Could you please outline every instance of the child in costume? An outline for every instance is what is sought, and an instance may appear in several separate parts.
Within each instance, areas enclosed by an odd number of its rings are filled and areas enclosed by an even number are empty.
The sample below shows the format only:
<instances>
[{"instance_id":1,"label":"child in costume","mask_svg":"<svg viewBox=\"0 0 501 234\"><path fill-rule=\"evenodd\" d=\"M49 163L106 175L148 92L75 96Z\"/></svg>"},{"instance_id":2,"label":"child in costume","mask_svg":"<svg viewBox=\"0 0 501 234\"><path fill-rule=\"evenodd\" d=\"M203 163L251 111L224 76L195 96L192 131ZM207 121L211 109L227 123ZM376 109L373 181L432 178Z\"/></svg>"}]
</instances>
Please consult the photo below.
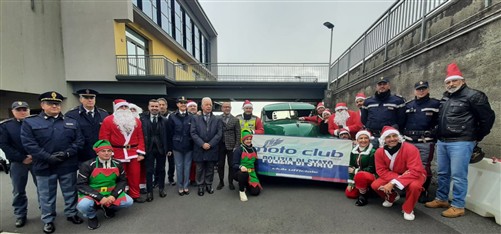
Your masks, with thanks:
<instances>
[{"instance_id":1,"label":"child in costume","mask_svg":"<svg viewBox=\"0 0 501 234\"><path fill-rule=\"evenodd\" d=\"M240 148L238 148L234 151L233 158L233 168L235 171L235 180L237 180L239 185L239 192L241 201L247 201L246 191L248 191L250 195L256 196L259 195L262 188L259 182L256 171L257 167L257 153L256 149L252 145L252 133L247 130L243 130L241 139L242 143Z\"/></svg>"},{"instance_id":2,"label":"child in costume","mask_svg":"<svg viewBox=\"0 0 501 234\"><path fill-rule=\"evenodd\" d=\"M96 214L96 208L102 208L105 213L105 217L109 218L113 217L116 209L129 207L133 204L133 199L125 193L125 188L127 184L127 180L123 166L119 161L112 159L113 152L113 148L110 142L106 140L99 140L92 146L97 154L97 158L82 163L80 167L77 179L77 186L79 197L77 208L84 216L88 218L88 228L92 230L100 227Z\"/></svg>"}]
</instances>

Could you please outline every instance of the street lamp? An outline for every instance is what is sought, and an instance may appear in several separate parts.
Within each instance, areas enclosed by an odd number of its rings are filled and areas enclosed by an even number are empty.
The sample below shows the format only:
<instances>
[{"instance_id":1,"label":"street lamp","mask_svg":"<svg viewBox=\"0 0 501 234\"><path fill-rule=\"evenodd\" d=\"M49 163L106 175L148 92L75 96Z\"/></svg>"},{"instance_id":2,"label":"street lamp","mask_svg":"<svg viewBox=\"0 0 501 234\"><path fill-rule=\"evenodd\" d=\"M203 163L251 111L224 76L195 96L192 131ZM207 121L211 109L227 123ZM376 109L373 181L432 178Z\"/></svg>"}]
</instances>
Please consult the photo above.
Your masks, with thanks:
<instances>
[{"instance_id":1,"label":"street lamp","mask_svg":"<svg viewBox=\"0 0 501 234\"><path fill-rule=\"evenodd\" d=\"M333 24L329 22L325 22L323 25L329 29L331 30L330 48L329 59L328 71L328 75L327 90L330 90L330 86L331 70L330 65L331 67L332 51L333 34L333 30L334 26Z\"/></svg>"}]
</instances>

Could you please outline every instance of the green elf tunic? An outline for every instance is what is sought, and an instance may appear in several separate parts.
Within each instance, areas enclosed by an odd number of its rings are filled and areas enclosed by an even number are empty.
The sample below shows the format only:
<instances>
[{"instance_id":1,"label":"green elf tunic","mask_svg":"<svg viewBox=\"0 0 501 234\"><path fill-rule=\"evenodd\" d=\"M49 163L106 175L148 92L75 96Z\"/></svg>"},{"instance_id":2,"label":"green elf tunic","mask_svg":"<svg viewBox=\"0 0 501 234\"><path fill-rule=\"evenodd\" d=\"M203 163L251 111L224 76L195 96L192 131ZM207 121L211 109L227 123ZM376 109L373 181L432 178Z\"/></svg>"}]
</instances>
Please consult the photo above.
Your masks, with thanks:
<instances>
[{"instance_id":1,"label":"green elf tunic","mask_svg":"<svg viewBox=\"0 0 501 234\"><path fill-rule=\"evenodd\" d=\"M372 143L364 149L360 149L358 144L352 150L350 157L350 162L349 166L355 169L354 170L353 173L349 173L349 177L348 182L349 185L354 186L354 175L360 171L365 171L374 174L377 179L378 177L375 167L375 162L374 157L376 149L374 149Z\"/></svg>"},{"instance_id":2,"label":"green elf tunic","mask_svg":"<svg viewBox=\"0 0 501 234\"><path fill-rule=\"evenodd\" d=\"M257 176L255 165L257 162L257 153L254 147L242 144L241 147L242 152L241 154L240 165L246 167L248 171L249 175L249 185L253 187L258 187L262 189L259 180Z\"/></svg>"},{"instance_id":3,"label":"green elf tunic","mask_svg":"<svg viewBox=\"0 0 501 234\"><path fill-rule=\"evenodd\" d=\"M107 160L108 166L104 165L96 157L95 161L90 160L84 163L80 168L77 179L77 186L79 197L79 201L84 198L93 199L97 205L100 205L99 201L103 198L111 195L115 197L116 199L113 205L119 206L121 202L126 200L125 194L126 178L124 169L120 162L115 160Z\"/></svg>"}]
</instances>

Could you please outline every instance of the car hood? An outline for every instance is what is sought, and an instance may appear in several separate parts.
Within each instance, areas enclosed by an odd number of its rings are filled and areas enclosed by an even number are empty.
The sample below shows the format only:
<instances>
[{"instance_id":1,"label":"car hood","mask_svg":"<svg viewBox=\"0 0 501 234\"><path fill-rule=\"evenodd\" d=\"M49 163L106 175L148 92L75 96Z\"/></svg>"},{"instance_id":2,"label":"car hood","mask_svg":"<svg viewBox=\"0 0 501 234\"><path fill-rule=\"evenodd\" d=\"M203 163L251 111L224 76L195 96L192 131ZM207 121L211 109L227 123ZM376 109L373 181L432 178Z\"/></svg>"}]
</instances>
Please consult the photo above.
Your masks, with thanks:
<instances>
[{"instance_id":1,"label":"car hood","mask_svg":"<svg viewBox=\"0 0 501 234\"><path fill-rule=\"evenodd\" d=\"M315 137L319 135L319 130L317 125L313 123L309 122L294 120L278 120L274 121L265 122L264 125L265 134L275 135L296 136L304 136Z\"/></svg>"}]
</instances>

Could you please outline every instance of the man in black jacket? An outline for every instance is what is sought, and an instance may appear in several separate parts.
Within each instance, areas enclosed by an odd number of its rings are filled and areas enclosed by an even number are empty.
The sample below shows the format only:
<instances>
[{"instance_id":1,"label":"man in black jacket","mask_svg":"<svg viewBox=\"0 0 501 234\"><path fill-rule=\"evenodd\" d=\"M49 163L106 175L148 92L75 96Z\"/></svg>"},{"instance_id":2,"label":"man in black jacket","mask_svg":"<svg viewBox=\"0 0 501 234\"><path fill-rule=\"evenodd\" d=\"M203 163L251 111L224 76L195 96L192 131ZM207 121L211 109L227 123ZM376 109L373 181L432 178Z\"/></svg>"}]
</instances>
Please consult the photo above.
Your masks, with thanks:
<instances>
[{"instance_id":1,"label":"man in black jacket","mask_svg":"<svg viewBox=\"0 0 501 234\"><path fill-rule=\"evenodd\" d=\"M12 181L13 191L13 198L12 205L14 208L14 214L16 217L15 227L22 227L25 225L26 221L28 202L26 194L26 187L29 173L31 170L33 157L26 152L22 144L20 135L22 122L26 117L30 115L30 110L28 104L23 101L17 101L12 104L12 113L14 117L0 122L0 147L6 155L6 157L10 162L10 176ZM36 186L36 179L33 173L32 174L34 182Z\"/></svg>"},{"instance_id":2,"label":"man in black jacket","mask_svg":"<svg viewBox=\"0 0 501 234\"><path fill-rule=\"evenodd\" d=\"M166 196L165 189L165 179L166 175L165 168L167 157L171 157L170 153L168 153L167 140L167 119L159 113L159 104L158 100L153 99L149 101L148 108L149 112L144 114L140 118L142 125L145 143L146 155L145 159L146 173L146 181L147 197L146 201L151 202L153 199L153 176L157 174L158 178L157 183L159 187L159 196L163 198Z\"/></svg>"},{"instance_id":3,"label":"man in black jacket","mask_svg":"<svg viewBox=\"0 0 501 234\"><path fill-rule=\"evenodd\" d=\"M425 206L431 208L450 208L442 212L442 216L450 218L458 217L465 214L465 198L467 193L468 185L467 177L468 173L468 165L474 148L485 136L489 134L495 119L495 113L491 108L486 95L482 92L468 87L465 82L463 77L456 64L452 63L447 67L447 76L445 80L446 90L442 99L439 114L439 119L437 135L438 140L437 147L438 179L438 187L435 200L426 203ZM453 196L452 205L448 202L451 178L454 184L453 187Z\"/></svg>"}]
</instances>

